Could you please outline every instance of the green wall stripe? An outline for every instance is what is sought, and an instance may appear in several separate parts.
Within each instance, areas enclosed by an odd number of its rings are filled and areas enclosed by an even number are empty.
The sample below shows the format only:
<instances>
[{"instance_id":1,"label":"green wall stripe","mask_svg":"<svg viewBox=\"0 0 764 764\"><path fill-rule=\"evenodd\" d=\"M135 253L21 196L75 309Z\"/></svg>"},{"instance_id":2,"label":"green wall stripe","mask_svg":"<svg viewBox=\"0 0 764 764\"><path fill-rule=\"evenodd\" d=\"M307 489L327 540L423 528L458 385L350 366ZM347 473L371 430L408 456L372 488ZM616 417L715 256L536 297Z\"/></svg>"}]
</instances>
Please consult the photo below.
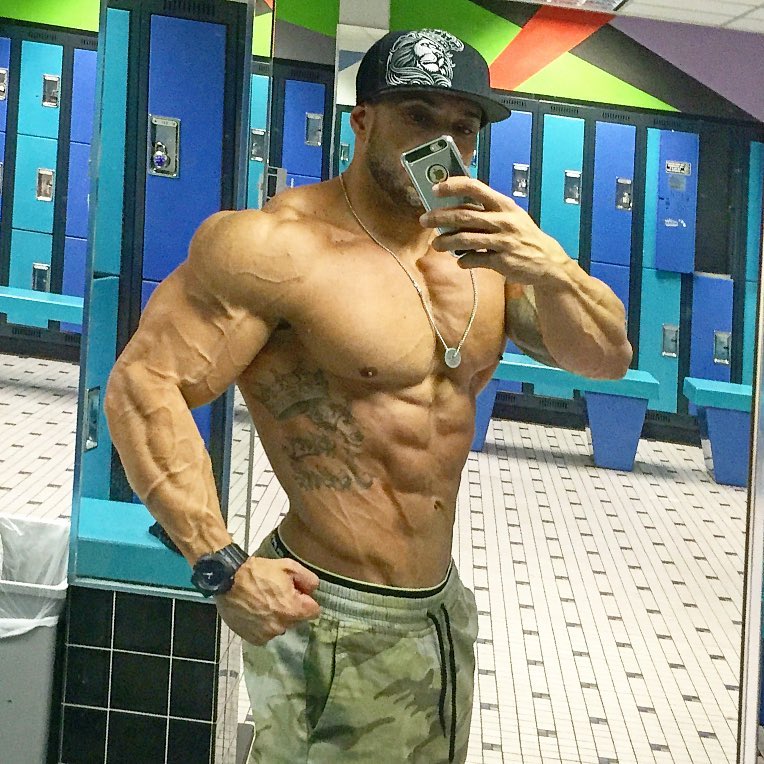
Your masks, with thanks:
<instances>
[{"instance_id":1,"label":"green wall stripe","mask_svg":"<svg viewBox=\"0 0 764 764\"><path fill-rule=\"evenodd\" d=\"M270 57L273 20L273 13L257 15L254 20L253 37L253 55L264 57Z\"/></svg>"},{"instance_id":2,"label":"green wall stripe","mask_svg":"<svg viewBox=\"0 0 764 764\"><path fill-rule=\"evenodd\" d=\"M331 37L336 37L336 32L339 21L339 0L276 0L275 7L275 13L277 21L285 21Z\"/></svg>"},{"instance_id":3,"label":"green wall stripe","mask_svg":"<svg viewBox=\"0 0 764 764\"><path fill-rule=\"evenodd\" d=\"M635 87L570 53L566 53L520 85L517 90L522 92L594 102L677 112L673 106Z\"/></svg>"},{"instance_id":4,"label":"green wall stripe","mask_svg":"<svg viewBox=\"0 0 764 764\"><path fill-rule=\"evenodd\" d=\"M59 0L8 0L0 0L0 17L33 23L57 26L80 30L97 32L99 27L100 0L68 0L64 3Z\"/></svg>"},{"instance_id":5,"label":"green wall stripe","mask_svg":"<svg viewBox=\"0 0 764 764\"><path fill-rule=\"evenodd\" d=\"M422 0L416 3L409 0L390 0L390 29L441 28L457 36L474 47L491 63L497 58L520 31L520 27L476 5L468 0Z\"/></svg>"}]
</instances>

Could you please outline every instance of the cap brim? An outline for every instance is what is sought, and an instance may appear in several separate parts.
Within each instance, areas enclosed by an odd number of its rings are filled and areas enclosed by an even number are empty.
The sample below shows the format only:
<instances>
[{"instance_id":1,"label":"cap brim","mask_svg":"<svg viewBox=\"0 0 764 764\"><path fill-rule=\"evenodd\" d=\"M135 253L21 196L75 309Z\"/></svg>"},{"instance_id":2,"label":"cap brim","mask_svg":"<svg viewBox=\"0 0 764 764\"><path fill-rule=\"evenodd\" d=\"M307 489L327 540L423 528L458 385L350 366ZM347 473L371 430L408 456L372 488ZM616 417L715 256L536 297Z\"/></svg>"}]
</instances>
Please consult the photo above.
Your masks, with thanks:
<instances>
[{"instance_id":1,"label":"cap brim","mask_svg":"<svg viewBox=\"0 0 764 764\"><path fill-rule=\"evenodd\" d=\"M457 96L473 102L479 105L485 117L481 124L497 122L508 118L511 114L511 110L501 102L497 100L465 91L455 89L422 85L414 86L395 86L382 89L373 94L372 98L385 95L391 95L401 93L411 93L422 92Z\"/></svg>"}]
</instances>

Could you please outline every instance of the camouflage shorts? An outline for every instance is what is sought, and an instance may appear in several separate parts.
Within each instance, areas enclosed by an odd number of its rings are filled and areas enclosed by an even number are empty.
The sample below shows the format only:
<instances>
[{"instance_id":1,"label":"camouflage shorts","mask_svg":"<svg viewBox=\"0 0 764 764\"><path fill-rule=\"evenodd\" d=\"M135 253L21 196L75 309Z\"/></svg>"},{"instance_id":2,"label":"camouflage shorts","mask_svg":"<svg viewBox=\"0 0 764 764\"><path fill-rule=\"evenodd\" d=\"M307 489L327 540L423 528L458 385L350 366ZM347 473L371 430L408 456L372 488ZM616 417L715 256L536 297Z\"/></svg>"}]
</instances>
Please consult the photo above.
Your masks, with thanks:
<instances>
[{"instance_id":1,"label":"camouflage shorts","mask_svg":"<svg viewBox=\"0 0 764 764\"><path fill-rule=\"evenodd\" d=\"M244 671L255 723L255 738L248 764L377 764L435 764L465 761L471 718L475 666L474 645L477 635L477 613L473 594L462 584L453 563L443 584L430 590L410 590L371 586L315 571L321 580L314 596L322 609L318 621L304 622L261 647L243 644ZM289 554L274 531L254 554L274 559Z\"/></svg>"}]
</instances>

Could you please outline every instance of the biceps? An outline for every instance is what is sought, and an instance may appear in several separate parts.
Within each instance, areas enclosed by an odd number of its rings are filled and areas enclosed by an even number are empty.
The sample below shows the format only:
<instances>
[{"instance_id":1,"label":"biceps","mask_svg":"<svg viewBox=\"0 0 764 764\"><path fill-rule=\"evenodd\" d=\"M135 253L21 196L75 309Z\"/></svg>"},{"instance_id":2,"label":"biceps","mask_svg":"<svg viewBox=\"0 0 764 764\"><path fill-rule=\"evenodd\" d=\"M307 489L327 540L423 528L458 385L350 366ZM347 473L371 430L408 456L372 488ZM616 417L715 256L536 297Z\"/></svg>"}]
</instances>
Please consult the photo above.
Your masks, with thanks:
<instances>
[{"instance_id":1,"label":"biceps","mask_svg":"<svg viewBox=\"0 0 764 764\"><path fill-rule=\"evenodd\" d=\"M169 384L178 388L189 406L193 408L214 400L240 375L267 341L273 329L273 324L242 308L227 305L205 292L202 285L193 283L181 267L158 286L144 311L138 329L120 357L119 365L138 367L159 384Z\"/></svg>"}]
</instances>

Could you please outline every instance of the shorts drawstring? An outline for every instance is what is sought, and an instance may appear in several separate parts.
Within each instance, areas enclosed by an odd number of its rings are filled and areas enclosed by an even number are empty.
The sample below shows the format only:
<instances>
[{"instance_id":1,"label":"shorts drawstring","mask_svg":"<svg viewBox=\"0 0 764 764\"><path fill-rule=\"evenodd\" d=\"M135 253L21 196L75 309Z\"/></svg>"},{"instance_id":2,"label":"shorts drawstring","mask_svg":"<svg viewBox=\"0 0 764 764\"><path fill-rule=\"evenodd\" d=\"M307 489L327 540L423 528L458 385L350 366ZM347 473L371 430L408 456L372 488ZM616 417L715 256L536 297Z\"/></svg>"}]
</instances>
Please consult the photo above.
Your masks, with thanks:
<instances>
[{"instance_id":1,"label":"shorts drawstring","mask_svg":"<svg viewBox=\"0 0 764 764\"><path fill-rule=\"evenodd\" d=\"M455 653L448 612L445 605L441 605L446 636L448 641L448 665L446 664L445 647L441 625L435 616L428 613L429 617L435 626L440 654L441 676L441 690L439 704L439 716L444 736L446 736L445 713L445 703L448 680L448 670L450 666L451 678L451 704L449 750L449 762L454 762L456 730L456 683L457 679Z\"/></svg>"}]
</instances>

